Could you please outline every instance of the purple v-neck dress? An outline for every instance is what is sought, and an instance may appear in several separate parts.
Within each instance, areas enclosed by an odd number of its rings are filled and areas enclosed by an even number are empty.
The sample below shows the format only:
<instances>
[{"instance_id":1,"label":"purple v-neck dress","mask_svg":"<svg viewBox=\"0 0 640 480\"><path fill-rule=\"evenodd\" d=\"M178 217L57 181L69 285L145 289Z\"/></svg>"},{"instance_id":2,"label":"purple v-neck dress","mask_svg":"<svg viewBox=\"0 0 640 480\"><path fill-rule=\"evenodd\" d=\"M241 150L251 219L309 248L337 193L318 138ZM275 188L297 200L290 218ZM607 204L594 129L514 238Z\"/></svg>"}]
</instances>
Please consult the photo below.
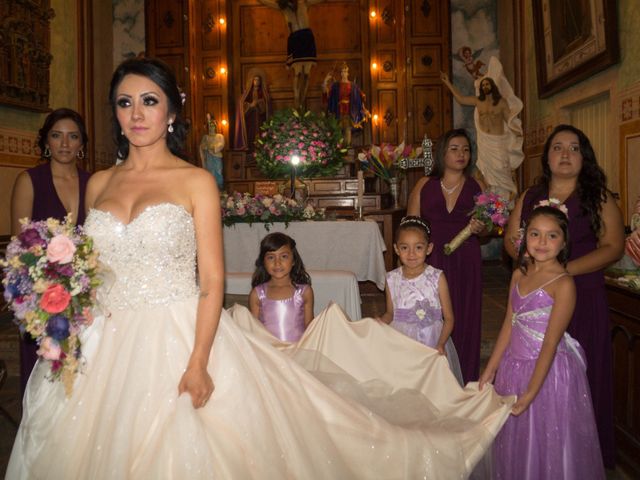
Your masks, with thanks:
<instances>
[{"instance_id":1,"label":"purple v-neck dress","mask_svg":"<svg viewBox=\"0 0 640 480\"><path fill-rule=\"evenodd\" d=\"M34 196L31 217L33 221L45 220L49 218L63 219L68 214L56 191L52 175L50 163L47 162L27 170L33 186ZM20 341L21 387L23 394L29 377L37 359L37 353L38 346L32 338ZM79 191L79 205L77 225L83 225L85 218L85 193L90 174L84 170L78 169Z\"/></svg>"},{"instance_id":2,"label":"purple v-neck dress","mask_svg":"<svg viewBox=\"0 0 640 480\"><path fill-rule=\"evenodd\" d=\"M558 344L555 356L542 386L534 400L521 415L509 417L493 444L493 479L498 480L556 480L604 479L605 476L586 374L583 348L566 332ZM498 369L495 382L495 391L501 395L521 395L526 391L538 359L554 302L552 297L541 287L524 296L515 285L511 292L513 313L511 337Z\"/></svg>"},{"instance_id":3,"label":"purple v-neck dress","mask_svg":"<svg viewBox=\"0 0 640 480\"><path fill-rule=\"evenodd\" d=\"M453 308L455 322L452 338L458 353L464 382L474 381L479 378L481 330L482 290L481 255L479 240L476 235L472 236L450 255L444 255L444 245L452 240L469 222L469 212L474 208L474 196L482 190L474 178L467 178L461 187L461 191L453 209L450 213L446 207L445 197L440 185L440 179L433 177L422 188L420 197L421 217L429 221L431 225L434 248L427 262L434 267L444 271L449 287Z\"/></svg>"},{"instance_id":4,"label":"purple v-neck dress","mask_svg":"<svg viewBox=\"0 0 640 480\"><path fill-rule=\"evenodd\" d=\"M600 271L574 276L577 297L575 310L567 332L578 341L585 351L587 363L587 375L589 382L604 463L607 468L615 466L613 408L612 352L609 316L604 277L604 271ZM572 195L565 202L569 215L570 260L584 256L597 248L597 238L590 226L590 218L582 214L578 196ZM549 199L547 191L538 185L529 189L524 198L521 217L523 227L535 205L541 200Z\"/></svg>"}]
</instances>

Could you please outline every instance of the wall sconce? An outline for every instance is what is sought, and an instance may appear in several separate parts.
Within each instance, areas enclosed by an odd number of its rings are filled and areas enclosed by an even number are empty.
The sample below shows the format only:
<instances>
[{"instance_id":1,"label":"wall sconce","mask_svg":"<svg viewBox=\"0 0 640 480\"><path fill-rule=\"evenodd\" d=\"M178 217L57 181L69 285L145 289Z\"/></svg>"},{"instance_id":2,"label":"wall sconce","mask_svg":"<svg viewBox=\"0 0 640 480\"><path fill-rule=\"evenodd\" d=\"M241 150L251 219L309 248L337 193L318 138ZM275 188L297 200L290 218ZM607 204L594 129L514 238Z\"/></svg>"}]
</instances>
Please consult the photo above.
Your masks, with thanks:
<instances>
[{"instance_id":1,"label":"wall sconce","mask_svg":"<svg viewBox=\"0 0 640 480\"><path fill-rule=\"evenodd\" d=\"M226 128L228 124L227 120L222 118L221 123L224 129L225 128Z\"/></svg>"},{"instance_id":2,"label":"wall sconce","mask_svg":"<svg viewBox=\"0 0 640 480\"><path fill-rule=\"evenodd\" d=\"M219 71L221 75L225 75L227 71L225 67L220 67Z\"/></svg>"},{"instance_id":3,"label":"wall sconce","mask_svg":"<svg viewBox=\"0 0 640 480\"><path fill-rule=\"evenodd\" d=\"M221 26L225 25L226 21L225 18L221 17L220 17L218 21Z\"/></svg>"},{"instance_id":4,"label":"wall sconce","mask_svg":"<svg viewBox=\"0 0 640 480\"><path fill-rule=\"evenodd\" d=\"M378 65L376 62L372 62L371 67L371 69L375 71L376 69L377 71Z\"/></svg>"},{"instance_id":5,"label":"wall sconce","mask_svg":"<svg viewBox=\"0 0 640 480\"><path fill-rule=\"evenodd\" d=\"M370 18L373 19L375 19L377 15L377 12L375 10L371 10L370 14Z\"/></svg>"},{"instance_id":6,"label":"wall sconce","mask_svg":"<svg viewBox=\"0 0 640 480\"><path fill-rule=\"evenodd\" d=\"M373 123L376 124L378 123L379 119L379 118L378 114L374 114L372 118L373 119Z\"/></svg>"}]
</instances>

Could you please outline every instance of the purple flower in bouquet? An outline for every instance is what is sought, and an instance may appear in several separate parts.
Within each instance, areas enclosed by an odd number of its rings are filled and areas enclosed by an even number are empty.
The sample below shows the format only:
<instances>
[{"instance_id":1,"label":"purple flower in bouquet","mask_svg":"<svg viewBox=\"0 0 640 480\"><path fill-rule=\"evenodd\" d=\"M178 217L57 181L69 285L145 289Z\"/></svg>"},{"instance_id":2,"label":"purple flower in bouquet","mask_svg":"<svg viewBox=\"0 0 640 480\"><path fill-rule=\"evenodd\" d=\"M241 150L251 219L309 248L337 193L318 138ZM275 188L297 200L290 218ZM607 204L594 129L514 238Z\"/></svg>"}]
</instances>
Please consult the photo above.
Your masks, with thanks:
<instances>
[{"instance_id":1,"label":"purple flower in bouquet","mask_svg":"<svg viewBox=\"0 0 640 480\"><path fill-rule=\"evenodd\" d=\"M58 314L50 317L47 323L46 330L47 335L60 342L64 340L69 337L70 331L70 324L68 319L64 315Z\"/></svg>"},{"instance_id":2,"label":"purple flower in bouquet","mask_svg":"<svg viewBox=\"0 0 640 480\"><path fill-rule=\"evenodd\" d=\"M18 235L21 245L28 249L34 246L39 246L44 248L48 245L46 241L41 235L37 228L27 228Z\"/></svg>"}]
</instances>

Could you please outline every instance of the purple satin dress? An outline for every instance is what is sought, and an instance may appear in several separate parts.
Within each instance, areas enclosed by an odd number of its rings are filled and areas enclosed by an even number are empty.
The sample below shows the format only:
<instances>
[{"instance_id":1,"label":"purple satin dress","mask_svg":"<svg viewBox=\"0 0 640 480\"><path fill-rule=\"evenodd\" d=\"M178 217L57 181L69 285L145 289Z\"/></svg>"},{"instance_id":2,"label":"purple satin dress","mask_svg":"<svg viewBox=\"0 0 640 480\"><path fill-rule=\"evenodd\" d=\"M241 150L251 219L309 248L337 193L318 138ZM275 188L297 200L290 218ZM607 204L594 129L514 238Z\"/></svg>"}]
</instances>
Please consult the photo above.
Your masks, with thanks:
<instances>
[{"instance_id":1,"label":"purple satin dress","mask_svg":"<svg viewBox=\"0 0 640 480\"><path fill-rule=\"evenodd\" d=\"M267 297L267 282L256 286L256 291L260 304L259 319L264 325L274 336L283 341L292 342L297 342L305 331L304 313L304 302L303 295L308 285L297 285L292 297L281 300L272 300Z\"/></svg>"},{"instance_id":2,"label":"purple satin dress","mask_svg":"<svg viewBox=\"0 0 640 480\"><path fill-rule=\"evenodd\" d=\"M454 238L469 222L469 212L474 208L474 196L481 191L479 184L472 178L467 178L463 185L456 204L451 212L447 211L445 198L440 185L440 179L432 177L424 186L421 192L420 203L421 208L420 216L430 222L434 247L428 259L429 264L444 271L448 282L452 302L455 321L452 339L459 356L464 383L479 379L482 301L482 266L480 245L477 236L472 236L450 255L444 255L444 245Z\"/></svg>"},{"instance_id":3,"label":"purple satin dress","mask_svg":"<svg viewBox=\"0 0 640 480\"><path fill-rule=\"evenodd\" d=\"M609 314L603 270L573 277L576 285L576 307L570 324L567 330L580 344L584 349L587 361L587 375L589 382L604 463L607 468L613 468L615 463L613 408L613 386L612 351ZM590 226L590 219L582 214L578 197L572 195L565 203L569 213L570 260L584 256L597 248L597 239ZM529 189L524 199L521 217L523 227L533 208L540 200L548 199L548 193L541 187L537 186Z\"/></svg>"},{"instance_id":4,"label":"purple satin dress","mask_svg":"<svg viewBox=\"0 0 640 480\"><path fill-rule=\"evenodd\" d=\"M34 196L31 217L34 221L44 220L51 218L63 220L67 212L55 189L50 165L48 162L27 170L33 186ZM23 338L20 344L21 384L21 392L24 393L29 377L37 359L37 353L38 346L34 340ZM78 169L79 191L79 205L78 218L76 224L83 225L85 218L85 193L90 174L84 170Z\"/></svg>"},{"instance_id":5,"label":"purple satin dress","mask_svg":"<svg viewBox=\"0 0 640 480\"><path fill-rule=\"evenodd\" d=\"M435 348L441 335L444 323L438 288L438 283L442 271L427 264L422 274L414 278L408 279L404 277L401 267L387 273L386 279L393 305L393 320L389 325L407 336L431 348ZM451 338L445 343L445 352L451 369L458 382L462 385L462 376L457 352Z\"/></svg>"},{"instance_id":6,"label":"purple satin dress","mask_svg":"<svg viewBox=\"0 0 640 480\"><path fill-rule=\"evenodd\" d=\"M584 351L575 339L566 333L558 345L555 357L539 392L526 411L519 416L510 416L495 440L493 447L494 480L507 480L604 479L605 475L587 378ZM522 297L516 285L511 292L513 315L510 342L501 360L495 380L495 391L501 395L520 395L526 391L539 355L554 301L542 287Z\"/></svg>"}]
</instances>

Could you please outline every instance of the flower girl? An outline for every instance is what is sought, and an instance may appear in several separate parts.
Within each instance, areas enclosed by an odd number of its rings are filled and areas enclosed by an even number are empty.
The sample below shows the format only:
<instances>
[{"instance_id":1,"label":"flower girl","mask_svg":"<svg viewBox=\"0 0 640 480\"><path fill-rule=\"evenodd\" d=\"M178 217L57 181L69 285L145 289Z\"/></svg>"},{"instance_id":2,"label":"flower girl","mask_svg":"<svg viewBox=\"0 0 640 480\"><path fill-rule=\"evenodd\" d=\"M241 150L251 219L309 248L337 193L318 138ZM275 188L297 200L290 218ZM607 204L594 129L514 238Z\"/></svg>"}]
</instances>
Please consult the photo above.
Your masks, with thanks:
<instances>
[{"instance_id":1,"label":"flower girl","mask_svg":"<svg viewBox=\"0 0 640 480\"><path fill-rule=\"evenodd\" d=\"M305 270L303 262L296 248L296 242L290 237L282 233L276 232L268 235L261 241L259 257L256 261L256 269L252 278L252 290L249 297L249 306L252 314L260 320L273 335L283 341L294 342L299 340L307 326L313 318L313 292L309 275Z\"/></svg>"},{"instance_id":2,"label":"flower girl","mask_svg":"<svg viewBox=\"0 0 640 480\"><path fill-rule=\"evenodd\" d=\"M394 249L400 259L402 266L386 274L386 311L378 320L389 324L397 330L429 347L435 348L441 354L447 356L451 369L459 383L462 385L462 376L456 350L450 337L454 324L453 311L447 281L442 271L424 263L434 246L430 241L431 230L427 222L418 216L408 216L403 218L396 232L396 239Z\"/></svg>"},{"instance_id":3,"label":"flower girl","mask_svg":"<svg viewBox=\"0 0 640 480\"><path fill-rule=\"evenodd\" d=\"M512 408L512 415L498 435L493 447L494 465L494 479L592 479L605 478L587 376L584 352L578 342L565 332L573 314L576 296L574 281L564 268L568 257L568 219L561 207L550 206L540 206L533 211L526 226L518 260L519 268L512 276L507 314L495 347L487 366L480 378L480 388L495 378L495 390L502 395L516 394L519 398Z\"/></svg>"}]
</instances>

